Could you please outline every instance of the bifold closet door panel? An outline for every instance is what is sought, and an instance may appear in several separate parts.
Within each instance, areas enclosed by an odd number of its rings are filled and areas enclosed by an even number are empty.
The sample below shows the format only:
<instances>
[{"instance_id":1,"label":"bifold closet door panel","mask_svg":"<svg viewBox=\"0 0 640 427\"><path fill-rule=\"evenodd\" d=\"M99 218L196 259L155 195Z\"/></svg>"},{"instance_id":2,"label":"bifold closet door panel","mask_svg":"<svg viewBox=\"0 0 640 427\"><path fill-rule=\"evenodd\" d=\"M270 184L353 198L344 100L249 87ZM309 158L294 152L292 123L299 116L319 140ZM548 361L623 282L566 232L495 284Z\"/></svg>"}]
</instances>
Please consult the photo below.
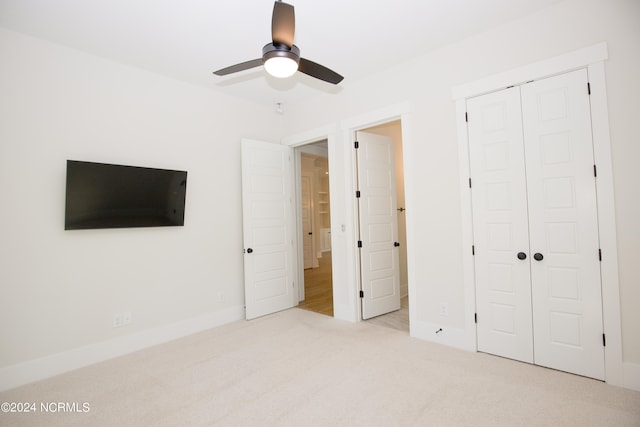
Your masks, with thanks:
<instances>
[{"instance_id":1,"label":"bifold closet door panel","mask_svg":"<svg viewBox=\"0 0 640 427\"><path fill-rule=\"evenodd\" d=\"M478 350L531 363L533 359L531 299L526 184L524 172L524 155L519 88L515 87L490 94L467 100L469 143L472 184L472 197L476 279L477 328Z\"/></svg>"},{"instance_id":2,"label":"bifold closet door panel","mask_svg":"<svg viewBox=\"0 0 640 427\"><path fill-rule=\"evenodd\" d=\"M589 98L587 87L588 78L586 69L522 85L521 92L529 218L534 344L534 359L537 364L600 379L604 379L604 350L602 344L602 311L596 195Z\"/></svg>"}]
</instances>

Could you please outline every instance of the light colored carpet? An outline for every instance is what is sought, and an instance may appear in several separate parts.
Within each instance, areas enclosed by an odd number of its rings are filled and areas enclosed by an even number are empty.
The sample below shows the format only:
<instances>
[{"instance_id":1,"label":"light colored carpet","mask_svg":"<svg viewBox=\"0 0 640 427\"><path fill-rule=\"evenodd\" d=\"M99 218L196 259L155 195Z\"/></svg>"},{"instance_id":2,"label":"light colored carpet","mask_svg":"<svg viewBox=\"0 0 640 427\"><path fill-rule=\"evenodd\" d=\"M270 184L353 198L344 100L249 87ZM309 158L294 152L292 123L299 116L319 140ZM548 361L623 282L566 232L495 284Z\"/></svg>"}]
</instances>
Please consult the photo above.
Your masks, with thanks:
<instances>
[{"instance_id":1,"label":"light colored carpet","mask_svg":"<svg viewBox=\"0 0 640 427\"><path fill-rule=\"evenodd\" d=\"M0 414L0 425L5 426L329 426L543 426L640 426L640 393L615 387L593 380L483 354L464 352L411 338L404 332L363 322L354 324L300 309L292 309L248 322L241 321L12 390L0 394L0 402L71 402L89 403L89 412L79 413Z\"/></svg>"}]
</instances>

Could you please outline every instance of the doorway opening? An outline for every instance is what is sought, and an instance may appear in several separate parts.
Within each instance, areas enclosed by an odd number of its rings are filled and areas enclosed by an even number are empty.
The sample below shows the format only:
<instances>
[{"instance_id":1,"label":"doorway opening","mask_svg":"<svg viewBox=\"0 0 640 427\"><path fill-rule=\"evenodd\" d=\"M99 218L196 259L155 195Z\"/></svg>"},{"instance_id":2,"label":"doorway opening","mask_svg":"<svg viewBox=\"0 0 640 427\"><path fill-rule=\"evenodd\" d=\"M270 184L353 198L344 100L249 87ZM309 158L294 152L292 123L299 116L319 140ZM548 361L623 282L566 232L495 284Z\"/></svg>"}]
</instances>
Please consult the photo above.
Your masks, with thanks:
<instances>
[{"instance_id":1,"label":"doorway opening","mask_svg":"<svg viewBox=\"0 0 640 427\"><path fill-rule=\"evenodd\" d=\"M298 189L298 240L301 244L303 273L302 278L303 286L300 286L298 307L304 309L330 316L334 315L333 298L331 243L330 198L328 148L327 139L296 147L296 158L297 168L296 181Z\"/></svg>"},{"instance_id":2,"label":"doorway opening","mask_svg":"<svg viewBox=\"0 0 640 427\"><path fill-rule=\"evenodd\" d=\"M394 174L392 178L395 182L395 206L397 222L397 235L396 239L398 255L397 259L399 274L399 287L400 309L368 319L367 322L404 331L409 332L409 312L408 289L407 254L404 177L401 120L396 120L366 128L360 131L385 137L391 138L393 144ZM363 285L361 282L361 290Z\"/></svg>"}]
</instances>

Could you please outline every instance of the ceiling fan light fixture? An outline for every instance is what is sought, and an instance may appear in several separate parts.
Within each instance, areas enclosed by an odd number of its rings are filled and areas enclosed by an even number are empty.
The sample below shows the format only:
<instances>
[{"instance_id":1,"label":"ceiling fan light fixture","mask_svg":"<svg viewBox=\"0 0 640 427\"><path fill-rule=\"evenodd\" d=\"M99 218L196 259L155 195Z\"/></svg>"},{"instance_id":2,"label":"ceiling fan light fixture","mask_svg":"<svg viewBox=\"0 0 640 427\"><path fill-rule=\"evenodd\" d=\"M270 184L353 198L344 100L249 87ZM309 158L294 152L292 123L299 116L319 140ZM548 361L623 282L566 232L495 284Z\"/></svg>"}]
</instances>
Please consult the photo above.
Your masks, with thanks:
<instances>
[{"instance_id":1,"label":"ceiling fan light fixture","mask_svg":"<svg viewBox=\"0 0 640 427\"><path fill-rule=\"evenodd\" d=\"M286 78L292 76L298 69L299 62L300 58L299 54L299 50L294 44L290 48L284 45L268 44L263 49L263 61L265 69L272 76L279 78Z\"/></svg>"},{"instance_id":2,"label":"ceiling fan light fixture","mask_svg":"<svg viewBox=\"0 0 640 427\"><path fill-rule=\"evenodd\" d=\"M286 78L291 76L297 71L298 67L298 63L294 60L290 58L284 57L274 57L266 60L264 66L267 72L271 75L278 78Z\"/></svg>"}]
</instances>

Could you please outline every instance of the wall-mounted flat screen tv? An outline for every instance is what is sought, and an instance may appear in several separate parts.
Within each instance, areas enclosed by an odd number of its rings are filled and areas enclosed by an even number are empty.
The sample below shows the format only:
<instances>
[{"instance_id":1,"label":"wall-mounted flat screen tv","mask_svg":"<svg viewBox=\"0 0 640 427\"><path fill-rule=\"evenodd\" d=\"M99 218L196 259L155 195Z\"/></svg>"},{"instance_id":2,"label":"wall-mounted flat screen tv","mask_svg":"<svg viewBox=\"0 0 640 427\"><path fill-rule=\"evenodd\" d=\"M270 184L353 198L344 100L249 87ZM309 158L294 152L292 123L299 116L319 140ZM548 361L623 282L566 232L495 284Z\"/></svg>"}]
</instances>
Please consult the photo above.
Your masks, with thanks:
<instances>
[{"instance_id":1,"label":"wall-mounted flat screen tv","mask_svg":"<svg viewBox=\"0 0 640 427\"><path fill-rule=\"evenodd\" d=\"M67 160L66 185L65 230L111 228L183 226L184 222L187 171L181 171Z\"/></svg>"}]
</instances>

